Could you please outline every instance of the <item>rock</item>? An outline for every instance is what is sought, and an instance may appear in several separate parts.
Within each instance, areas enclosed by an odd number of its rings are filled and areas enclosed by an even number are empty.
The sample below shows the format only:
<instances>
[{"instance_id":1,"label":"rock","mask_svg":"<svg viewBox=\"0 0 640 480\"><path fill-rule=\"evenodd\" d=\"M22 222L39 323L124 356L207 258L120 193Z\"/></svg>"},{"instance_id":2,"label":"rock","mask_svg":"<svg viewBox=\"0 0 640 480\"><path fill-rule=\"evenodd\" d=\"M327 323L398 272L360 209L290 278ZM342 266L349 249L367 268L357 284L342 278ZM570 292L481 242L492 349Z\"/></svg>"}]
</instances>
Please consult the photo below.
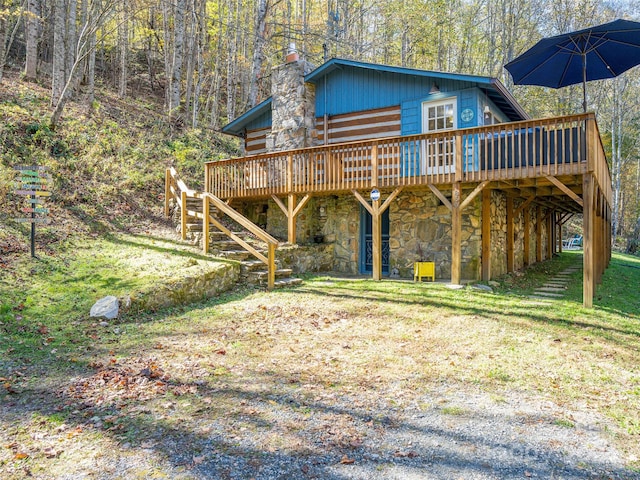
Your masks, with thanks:
<instances>
[{"instance_id":1,"label":"rock","mask_svg":"<svg viewBox=\"0 0 640 480\"><path fill-rule=\"evenodd\" d=\"M500 285L500 283L499 282L490 280L488 283L491 287L499 287Z\"/></svg>"},{"instance_id":2,"label":"rock","mask_svg":"<svg viewBox=\"0 0 640 480\"><path fill-rule=\"evenodd\" d=\"M470 288L476 290L489 292L493 292L493 290L490 286L482 284L474 284L470 286Z\"/></svg>"},{"instance_id":3,"label":"rock","mask_svg":"<svg viewBox=\"0 0 640 480\"><path fill-rule=\"evenodd\" d=\"M114 296L106 296L97 301L91 308L90 313L90 317L104 317L108 319L113 319L117 318L118 314L119 304L118 299Z\"/></svg>"},{"instance_id":4,"label":"rock","mask_svg":"<svg viewBox=\"0 0 640 480\"><path fill-rule=\"evenodd\" d=\"M446 287L447 288L454 290L459 290L464 288L464 285L456 284L447 284Z\"/></svg>"}]
</instances>

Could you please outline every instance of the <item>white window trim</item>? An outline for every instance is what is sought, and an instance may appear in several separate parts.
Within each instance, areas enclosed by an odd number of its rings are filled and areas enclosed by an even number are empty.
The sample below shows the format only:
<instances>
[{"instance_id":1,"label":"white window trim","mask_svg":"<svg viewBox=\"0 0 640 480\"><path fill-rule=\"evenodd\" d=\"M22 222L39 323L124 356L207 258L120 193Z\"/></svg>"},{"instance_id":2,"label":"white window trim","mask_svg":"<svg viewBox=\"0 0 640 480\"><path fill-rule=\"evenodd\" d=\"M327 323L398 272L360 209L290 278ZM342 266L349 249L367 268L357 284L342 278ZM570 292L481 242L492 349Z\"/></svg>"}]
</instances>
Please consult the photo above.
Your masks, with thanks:
<instances>
[{"instance_id":1,"label":"white window trim","mask_svg":"<svg viewBox=\"0 0 640 480\"><path fill-rule=\"evenodd\" d=\"M422 132L425 133L449 131L457 129L458 119L458 113L457 96L431 101L422 102ZM453 104L453 127L436 130L428 130L428 119L427 112L428 108L449 104ZM450 165L431 166L427 166L428 149L434 148L437 150L443 147L443 141L439 145L432 142L422 141L421 152L421 172L428 175L437 174L451 173L455 171L455 166L452 161ZM455 160L455 143L453 139L447 147L451 149L447 156Z\"/></svg>"}]
</instances>

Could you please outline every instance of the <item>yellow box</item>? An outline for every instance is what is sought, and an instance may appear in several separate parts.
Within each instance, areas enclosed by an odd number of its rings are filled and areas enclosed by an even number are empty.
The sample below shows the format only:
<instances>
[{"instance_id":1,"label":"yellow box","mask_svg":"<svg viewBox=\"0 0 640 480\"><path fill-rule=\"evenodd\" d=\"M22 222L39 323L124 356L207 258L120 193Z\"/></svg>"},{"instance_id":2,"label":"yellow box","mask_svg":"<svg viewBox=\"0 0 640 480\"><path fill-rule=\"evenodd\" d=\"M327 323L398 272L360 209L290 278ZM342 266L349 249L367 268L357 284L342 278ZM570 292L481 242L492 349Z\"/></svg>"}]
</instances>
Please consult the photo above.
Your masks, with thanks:
<instances>
[{"instance_id":1,"label":"yellow box","mask_svg":"<svg viewBox=\"0 0 640 480\"><path fill-rule=\"evenodd\" d=\"M419 280L417 281L422 281L422 277L430 277L432 281L435 281L435 262L414 262L414 281Z\"/></svg>"}]
</instances>

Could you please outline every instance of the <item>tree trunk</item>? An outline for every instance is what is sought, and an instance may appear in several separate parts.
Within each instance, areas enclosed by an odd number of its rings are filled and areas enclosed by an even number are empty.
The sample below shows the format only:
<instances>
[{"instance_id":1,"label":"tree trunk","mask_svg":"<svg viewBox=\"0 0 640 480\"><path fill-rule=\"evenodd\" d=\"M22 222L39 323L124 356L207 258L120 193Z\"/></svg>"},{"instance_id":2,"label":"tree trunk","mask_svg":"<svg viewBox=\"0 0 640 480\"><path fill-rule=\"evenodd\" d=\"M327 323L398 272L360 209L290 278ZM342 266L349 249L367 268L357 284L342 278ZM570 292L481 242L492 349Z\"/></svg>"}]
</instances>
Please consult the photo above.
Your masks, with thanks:
<instances>
[{"instance_id":1,"label":"tree trunk","mask_svg":"<svg viewBox=\"0 0 640 480\"><path fill-rule=\"evenodd\" d=\"M65 19L66 15L65 0L55 0L54 13L54 35L52 75L52 87L51 102L52 106L56 106L61 98L62 93L66 79L65 72L65 50L66 24Z\"/></svg>"},{"instance_id":2,"label":"tree trunk","mask_svg":"<svg viewBox=\"0 0 640 480\"><path fill-rule=\"evenodd\" d=\"M182 71L184 55L185 25L185 0L176 0L175 4L174 19L174 35L171 90L170 95L169 113L172 118L180 113Z\"/></svg>"},{"instance_id":3,"label":"tree trunk","mask_svg":"<svg viewBox=\"0 0 640 480\"><path fill-rule=\"evenodd\" d=\"M249 107L253 107L258 103L257 99L258 93L258 84L265 56L264 54L266 22L268 10L268 5L267 0L258 0L256 8L255 41L250 81L249 96Z\"/></svg>"},{"instance_id":4,"label":"tree trunk","mask_svg":"<svg viewBox=\"0 0 640 480\"><path fill-rule=\"evenodd\" d=\"M129 29L128 4L127 0L121 0L120 13L120 21L118 27L118 43L119 65L118 97L125 98L127 94L127 68L128 46Z\"/></svg>"},{"instance_id":5,"label":"tree trunk","mask_svg":"<svg viewBox=\"0 0 640 480\"><path fill-rule=\"evenodd\" d=\"M28 0L28 14L26 24L26 49L25 70L24 72L26 81L34 81L37 77L38 47L38 40L40 32L41 11L40 4L40 0Z\"/></svg>"}]
</instances>

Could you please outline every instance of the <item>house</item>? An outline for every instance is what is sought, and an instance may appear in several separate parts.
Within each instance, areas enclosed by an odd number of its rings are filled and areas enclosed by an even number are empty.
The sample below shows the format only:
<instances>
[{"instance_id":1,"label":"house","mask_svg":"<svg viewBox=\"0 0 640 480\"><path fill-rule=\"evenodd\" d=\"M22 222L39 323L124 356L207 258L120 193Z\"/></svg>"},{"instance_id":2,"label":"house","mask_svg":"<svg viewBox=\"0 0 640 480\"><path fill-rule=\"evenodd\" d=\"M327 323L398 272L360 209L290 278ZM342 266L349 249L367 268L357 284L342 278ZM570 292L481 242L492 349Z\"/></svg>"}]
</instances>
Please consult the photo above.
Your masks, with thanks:
<instances>
[{"instance_id":1,"label":"house","mask_svg":"<svg viewBox=\"0 0 640 480\"><path fill-rule=\"evenodd\" d=\"M331 247L323 250L334 270L352 274L370 273L376 280L387 274L410 278L415 260L435 261L437 278L450 278L456 284L466 280L486 280L549 258L562 247L562 226L574 213L584 214L585 305L590 304L595 286L610 258L610 225L611 181L594 114L532 120L497 78L428 71L335 58L314 69L294 54L273 70L272 96L225 126L222 131L243 138L245 157L205 164L205 190L229 203L269 233L293 243L312 244L315 240Z\"/></svg>"}]
</instances>

